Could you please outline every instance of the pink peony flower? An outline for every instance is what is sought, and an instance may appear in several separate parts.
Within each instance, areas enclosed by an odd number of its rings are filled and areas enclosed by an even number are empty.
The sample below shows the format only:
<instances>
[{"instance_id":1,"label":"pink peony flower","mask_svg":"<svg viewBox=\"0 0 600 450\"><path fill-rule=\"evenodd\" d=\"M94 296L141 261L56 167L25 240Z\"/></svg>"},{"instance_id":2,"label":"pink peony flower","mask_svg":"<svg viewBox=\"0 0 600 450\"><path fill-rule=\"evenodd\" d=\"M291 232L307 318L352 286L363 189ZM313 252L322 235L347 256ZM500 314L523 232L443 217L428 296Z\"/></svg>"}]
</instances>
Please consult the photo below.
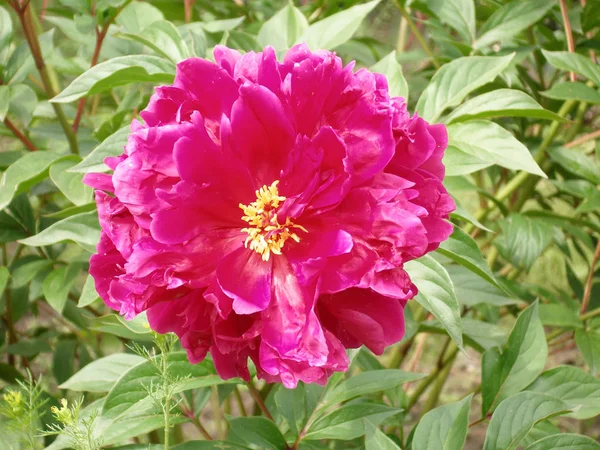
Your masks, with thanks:
<instances>
[{"instance_id":1,"label":"pink peony flower","mask_svg":"<svg viewBox=\"0 0 600 450\"><path fill-rule=\"evenodd\" d=\"M346 66L334 53L323 51L311 53L305 45L297 45L279 63L272 48L244 55L222 46L215 47L215 62L194 58L179 63L174 85L157 88L139 123L135 121L123 156L105 160L114 174L89 174L85 181L95 188L102 233L97 254L92 257L90 270L98 292L107 305L129 318L145 310L152 328L160 333L176 332L192 363L201 361L210 352L220 376L249 378L248 357L255 363L260 377L294 388L298 381L324 383L334 371L345 371L349 365L345 349L364 345L378 354L404 336L403 307L418 292L402 265L435 249L453 230L446 220L455 205L442 184L444 169L441 160L448 141L444 125L431 125L415 115L410 118L404 98L390 98L384 76Z\"/></svg>"}]
</instances>

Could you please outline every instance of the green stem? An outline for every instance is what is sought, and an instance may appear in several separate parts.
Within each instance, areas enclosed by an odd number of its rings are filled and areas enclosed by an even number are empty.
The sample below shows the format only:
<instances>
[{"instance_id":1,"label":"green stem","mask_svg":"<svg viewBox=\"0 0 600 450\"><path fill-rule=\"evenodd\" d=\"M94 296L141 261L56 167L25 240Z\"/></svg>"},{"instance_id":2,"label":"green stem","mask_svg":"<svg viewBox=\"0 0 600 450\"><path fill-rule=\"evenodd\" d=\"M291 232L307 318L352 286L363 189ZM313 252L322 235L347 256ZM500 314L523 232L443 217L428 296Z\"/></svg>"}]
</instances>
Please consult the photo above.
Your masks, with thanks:
<instances>
[{"instance_id":1,"label":"green stem","mask_svg":"<svg viewBox=\"0 0 600 450\"><path fill-rule=\"evenodd\" d=\"M432 62L436 69L439 69L441 66L437 60L433 52L427 43L410 15L406 9L401 5L399 1L396 1L396 5L417 40L423 49L430 58Z\"/></svg>"},{"instance_id":2,"label":"green stem","mask_svg":"<svg viewBox=\"0 0 600 450\"><path fill-rule=\"evenodd\" d=\"M580 316L581 320L585 321L597 316L600 315L600 308L598 308L594 310L586 313Z\"/></svg>"},{"instance_id":3,"label":"green stem","mask_svg":"<svg viewBox=\"0 0 600 450\"><path fill-rule=\"evenodd\" d=\"M435 383L421 412L421 416L433 409L437 404L441 393L443 389L450 374L452 364L448 364L441 372Z\"/></svg>"},{"instance_id":4,"label":"green stem","mask_svg":"<svg viewBox=\"0 0 600 450\"><path fill-rule=\"evenodd\" d=\"M410 410L417 402L421 396L436 379L445 368L453 363L458 353L459 349L455 346L454 348L443 362L441 366L436 366L430 374L420 382L416 389L410 397L408 403L407 410Z\"/></svg>"},{"instance_id":5,"label":"green stem","mask_svg":"<svg viewBox=\"0 0 600 450\"><path fill-rule=\"evenodd\" d=\"M399 368L402 364L413 344L416 335L407 340L396 347L396 350L393 354L389 363L389 368ZM424 319L426 315L426 311L419 305L417 305L417 310L414 314L414 322L420 322Z\"/></svg>"},{"instance_id":6,"label":"green stem","mask_svg":"<svg viewBox=\"0 0 600 450\"><path fill-rule=\"evenodd\" d=\"M166 396L165 400L164 409L164 450L169 450L169 442L170 420L170 396Z\"/></svg>"},{"instance_id":7,"label":"green stem","mask_svg":"<svg viewBox=\"0 0 600 450\"><path fill-rule=\"evenodd\" d=\"M235 386L234 389L234 394L238 403L241 415L245 417L248 415L240 392L237 386Z\"/></svg>"}]
</instances>

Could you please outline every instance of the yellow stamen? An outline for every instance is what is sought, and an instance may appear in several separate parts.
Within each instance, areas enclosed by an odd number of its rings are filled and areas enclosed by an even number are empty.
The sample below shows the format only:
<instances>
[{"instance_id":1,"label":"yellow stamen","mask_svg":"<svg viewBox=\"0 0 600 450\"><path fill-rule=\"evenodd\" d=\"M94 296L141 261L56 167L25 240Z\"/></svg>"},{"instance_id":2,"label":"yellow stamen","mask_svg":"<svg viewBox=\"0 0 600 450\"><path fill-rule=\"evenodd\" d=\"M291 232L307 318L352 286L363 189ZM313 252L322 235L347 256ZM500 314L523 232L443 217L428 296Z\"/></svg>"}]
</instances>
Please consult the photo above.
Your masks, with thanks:
<instances>
[{"instance_id":1,"label":"yellow stamen","mask_svg":"<svg viewBox=\"0 0 600 450\"><path fill-rule=\"evenodd\" d=\"M248 205L238 204L244 214L241 218L251 226L241 230L249 234L245 241L245 247L255 251L261 255L264 261L268 261L271 253L279 256L287 238L291 238L298 243L301 238L294 232L300 230L306 232L308 231L300 225L293 224L288 216L284 224L278 222L277 210L286 197L280 196L277 186L280 181L276 180L269 186L264 185L263 187L256 191L257 200Z\"/></svg>"}]
</instances>

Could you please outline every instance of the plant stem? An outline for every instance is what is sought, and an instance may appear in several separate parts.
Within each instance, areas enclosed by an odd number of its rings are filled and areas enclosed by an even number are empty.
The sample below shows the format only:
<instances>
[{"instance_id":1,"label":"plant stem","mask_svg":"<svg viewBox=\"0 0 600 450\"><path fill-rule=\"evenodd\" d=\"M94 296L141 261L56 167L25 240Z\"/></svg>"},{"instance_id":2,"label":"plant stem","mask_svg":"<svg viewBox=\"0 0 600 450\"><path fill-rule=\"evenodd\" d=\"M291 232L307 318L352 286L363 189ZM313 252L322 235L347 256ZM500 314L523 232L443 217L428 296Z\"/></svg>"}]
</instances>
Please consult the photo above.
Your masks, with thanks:
<instances>
[{"instance_id":1,"label":"plant stem","mask_svg":"<svg viewBox=\"0 0 600 450\"><path fill-rule=\"evenodd\" d=\"M90 65L90 68L95 66L97 64L99 57L102 44L108 30L108 25L100 31L96 28L96 43L94 51ZM72 127L73 132L76 133L78 129L84 110L87 99L87 97L83 97L79 102L75 118Z\"/></svg>"},{"instance_id":2,"label":"plant stem","mask_svg":"<svg viewBox=\"0 0 600 450\"><path fill-rule=\"evenodd\" d=\"M441 67L434 54L408 12L400 3L398 0L395 3L400 12L402 16L406 21L409 27L417 40L430 59L435 68L438 69Z\"/></svg>"},{"instance_id":3,"label":"plant stem","mask_svg":"<svg viewBox=\"0 0 600 450\"><path fill-rule=\"evenodd\" d=\"M237 400L241 415L245 417L248 415L245 406L243 402L243 399L239 390L237 386L235 386L234 389L234 394Z\"/></svg>"},{"instance_id":4,"label":"plant stem","mask_svg":"<svg viewBox=\"0 0 600 450\"><path fill-rule=\"evenodd\" d=\"M19 18L23 32L29 47L37 69L39 73L47 95L50 98L54 97L56 93L53 86L46 66L43 57L38 37L35 31L31 9L28 1L23 7L13 6ZM69 143L72 154L80 154L76 137L69 125L61 106L56 103L51 103L60 124Z\"/></svg>"},{"instance_id":5,"label":"plant stem","mask_svg":"<svg viewBox=\"0 0 600 450\"><path fill-rule=\"evenodd\" d=\"M26 136L5 116L4 122L5 126L26 146L28 150L36 152L37 148L33 142Z\"/></svg>"},{"instance_id":6,"label":"plant stem","mask_svg":"<svg viewBox=\"0 0 600 450\"><path fill-rule=\"evenodd\" d=\"M589 273L587 278L580 312L581 315L584 315L587 309L591 297L591 293L593 285L594 272L597 262L600 257L600 239L599 239L591 262L590 267Z\"/></svg>"},{"instance_id":7,"label":"plant stem","mask_svg":"<svg viewBox=\"0 0 600 450\"><path fill-rule=\"evenodd\" d=\"M559 0L560 5L561 13L563 19L565 31L567 42L568 51L572 53L576 52L575 51L575 46L571 26L568 15L566 3L566 0ZM571 71L570 76L571 81L576 82L576 77L575 72Z\"/></svg>"},{"instance_id":8,"label":"plant stem","mask_svg":"<svg viewBox=\"0 0 600 450\"><path fill-rule=\"evenodd\" d=\"M596 130L596 131L586 134L566 144L565 145L566 148L570 148L575 147L586 142L590 140L593 140L597 138L600 138L600 130Z\"/></svg>"},{"instance_id":9,"label":"plant stem","mask_svg":"<svg viewBox=\"0 0 600 450\"><path fill-rule=\"evenodd\" d=\"M119 7L114 15L110 19L110 20L103 25L100 30L97 26L95 30L96 34L96 43L90 64L90 68L94 67L98 62L103 43L111 24L115 21L120 12L132 1L130 0ZM76 133L78 129L84 110L87 101L87 97L84 97L79 101L76 115L72 127L74 133Z\"/></svg>"},{"instance_id":10,"label":"plant stem","mask_svg":"<svg viewBox=\"0 0 600 450\"><path fill-rule=\"evenodd\" d=\"M448 364L441 372L434 385L425 404L422 409L421 413L421 417L426 413L433 409L437 404L441 393L443 389L450 374L452 364Z\"/></svg>"},{"instance_id":11,"label":"plant stem","mask_svg":"<svg viewBox=\"0 0 600 450\"><path fill-rule=\"evenodd\" d=\"M581 320L585 321L597 316L600 315L600 308L598 308L594 310L586 313L580 316Z\"/></svg>"},{"instance_id":12,"label":"plant stem","mask_svg":"<svg viewBox=\"0 0 600 450\"><path fill-rule=\"evenodd\" d=\"M165 401L163 413L164 413L164 450L169 450L169 446L170 414L170 396L166 396ZM165 359L167 358L162 358Z\"/></svg>"},{"instance_id":13,"label":"plant stem","mask_svg":"<svg viewBox=\"0 0 600 450\"><path fill-rule=\"evenodd\" d=\"M273 417L268 410L259 392L256 388L251 380L246 383L253 398L263 413L269 420L274 421Z\"/></svg>"},{"instance_id":14,"label":"plant stem","mask_svg":"<svg viewBox=\"0 0 600 450\"><path fill-rule=\"evenodd\" d=\"M410 410L417 402L421 396L434 381L437 377L443 370L447 366L451 364L455 359L458 353L459 349L455 346L454 348L446 358L443 362L441 366L436 366L429 375L420 382L415 391L409 398L407 410Z\"/></svg>"}]
</instances>

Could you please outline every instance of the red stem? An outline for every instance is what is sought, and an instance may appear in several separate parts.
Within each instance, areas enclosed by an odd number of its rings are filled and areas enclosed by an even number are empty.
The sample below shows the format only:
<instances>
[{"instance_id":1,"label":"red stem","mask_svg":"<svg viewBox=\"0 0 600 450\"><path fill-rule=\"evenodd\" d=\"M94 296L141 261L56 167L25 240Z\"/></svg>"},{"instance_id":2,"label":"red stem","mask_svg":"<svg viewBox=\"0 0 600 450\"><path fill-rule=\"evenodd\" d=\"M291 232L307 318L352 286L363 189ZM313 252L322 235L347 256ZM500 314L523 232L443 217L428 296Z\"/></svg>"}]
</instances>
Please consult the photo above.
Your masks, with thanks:
<instances>
[{"instance_id":1,"label":"red stem","mask_svg":"<svg viewBox=\"0 0 600 450\"><path fill-rule=\"evenodd\" d=\"M35 151L38 149L33 142L29 139L7 118L5 118L4 121L5 126L31 151Z\"/></svg>"},{"instance_id":2,"label":"red stem","mask_svg":"<svg viewBox=\"0 0 600 450\"><path fill-rule=\"evenodd\" d=\"M575 48L573 36L571 26L568 15L567 11L566 0L560 0L560 4L561 14L563 19L567 41L568 49L569 52L573 53L575 52ZM571 81L576 82L576 77L575 73L571 71L570 76Z\"/></svg>"},{"instance_id":3,"label":"red stem","mask_svg":"<svg viewBox=\"0 0 600 450\"><path fill-rule=\"evenodd\" d=\"M102 45L105 37L107 33L110 23L107 23L104 28L100 31L96 28L96 43L90 66L90 68L95 66L98 62ZM79 101L76 115L72 127L73 131L77 132L83 114L87 99L87 97L84 97Z\"/></svg>"}]
</instances>

